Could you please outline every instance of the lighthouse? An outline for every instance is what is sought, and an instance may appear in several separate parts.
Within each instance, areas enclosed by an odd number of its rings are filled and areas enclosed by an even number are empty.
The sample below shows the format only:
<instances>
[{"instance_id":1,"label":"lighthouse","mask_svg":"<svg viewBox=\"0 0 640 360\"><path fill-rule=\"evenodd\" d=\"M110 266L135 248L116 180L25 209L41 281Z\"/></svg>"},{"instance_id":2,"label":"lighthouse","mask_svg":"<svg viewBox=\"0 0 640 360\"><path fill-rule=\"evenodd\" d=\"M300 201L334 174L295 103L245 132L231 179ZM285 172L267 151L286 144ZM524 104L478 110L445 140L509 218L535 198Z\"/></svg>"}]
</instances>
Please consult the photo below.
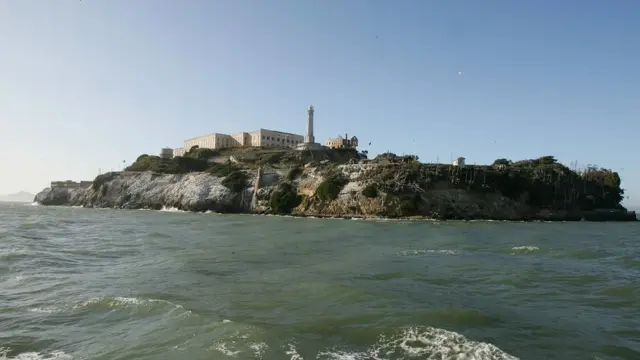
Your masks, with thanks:
<instances>
[{"instance_id":1,"label":"lighthouse","mask_svg":"<svg viewBox=\"0 0 640 360\"><path fill-rule=\"evenodd\" d=\"M314 129L314 108L311 104L307 109L307 128L306 135L304 138L304 142L296 145L296 150L321 150L325 147L315 142Z\"/></svg>"},{"instance_id":2,"label":"lighthouse","mask_svg":"<svg viewBox=\"0 0 640 360\"><path fill-rule=\"evenodd\" d=\"M314 126L313 122L314 116L314 109L312 105L310 105L307 111L308 115L307 122L307 133L305 139L305 143L310 144L315 142L313 127Z\"/></svg>"}]
</instances>

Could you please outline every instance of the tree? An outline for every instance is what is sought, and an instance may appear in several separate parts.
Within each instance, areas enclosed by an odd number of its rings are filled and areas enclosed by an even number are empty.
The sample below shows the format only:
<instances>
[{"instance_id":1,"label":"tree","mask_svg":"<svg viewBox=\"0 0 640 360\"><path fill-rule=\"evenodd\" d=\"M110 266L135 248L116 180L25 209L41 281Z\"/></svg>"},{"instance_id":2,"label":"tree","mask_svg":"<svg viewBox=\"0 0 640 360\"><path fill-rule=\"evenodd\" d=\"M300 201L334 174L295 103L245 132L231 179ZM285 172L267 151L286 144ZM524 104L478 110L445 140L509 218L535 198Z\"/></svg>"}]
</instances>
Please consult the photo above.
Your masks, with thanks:
<instances>
[{"instance_id":1,"label":"tree","mask_svg":"<svg viewBox=\"0 0 640 360\"><path fill-rule=\"evenodd\" d=\"M501 158L495 160L492 165L495 166L504 165L502 166L507 166L512 164L513 163L509 160L505 158Z\"/></svg>"}]
</instances>

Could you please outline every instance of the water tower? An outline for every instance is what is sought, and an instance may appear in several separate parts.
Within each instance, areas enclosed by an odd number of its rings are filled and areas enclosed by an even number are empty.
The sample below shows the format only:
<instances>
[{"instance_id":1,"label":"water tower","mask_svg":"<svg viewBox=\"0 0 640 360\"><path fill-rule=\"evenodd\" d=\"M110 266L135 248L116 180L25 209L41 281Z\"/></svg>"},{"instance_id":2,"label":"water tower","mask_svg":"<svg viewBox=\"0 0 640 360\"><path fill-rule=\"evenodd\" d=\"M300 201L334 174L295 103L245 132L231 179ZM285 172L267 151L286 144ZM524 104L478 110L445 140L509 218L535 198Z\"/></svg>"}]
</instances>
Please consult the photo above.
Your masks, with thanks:
<instances>
[{"instance_id":1,"label":"water tower","mask_svg":"<svg viewBox=\"0 0 640 360\"><path fill-rule=\"evenodd\" d=\"M173 158L173 149L171 148L165 147L167 148L162 148L160 152L160 157L163 159L169 159Z\"/></svg>"}]
</instances>

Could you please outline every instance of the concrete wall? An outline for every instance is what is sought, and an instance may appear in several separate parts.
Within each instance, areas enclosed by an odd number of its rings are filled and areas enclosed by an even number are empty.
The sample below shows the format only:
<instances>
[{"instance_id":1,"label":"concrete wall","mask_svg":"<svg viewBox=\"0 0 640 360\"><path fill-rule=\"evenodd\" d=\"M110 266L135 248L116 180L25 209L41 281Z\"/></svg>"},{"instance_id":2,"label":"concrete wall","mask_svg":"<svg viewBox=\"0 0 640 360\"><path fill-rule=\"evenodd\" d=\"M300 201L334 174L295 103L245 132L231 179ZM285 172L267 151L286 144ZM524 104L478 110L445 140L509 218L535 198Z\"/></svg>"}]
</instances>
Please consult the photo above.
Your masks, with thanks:
<instances>
[{"instance_id":1,"label":"concrete wall","mask_svg":"<svg viewBox=\"0 0 640 360\"><path fill-rule=\"evenodd\" d=\"M173 152L174 157L181 156L183 156L185 152L185 151L184 147L178 147L180 148L175 148Z\"/></svg>"},{"instance_id":2,"label":"concrete wall","mask_svg":"<svg viewBox=\"0 0 640 360\"><path fill-rule=\"evenodd\" d=\"M260 143L256 146L271 147L283 146L290 147L295 147L296 145L304 142L304 136L296 134L277 131L265 129L259 129L260 139L259 137Z\"/></svg>"},{"instance_id":3,"label":"concrete wall","mask_svg":"<svg viewBox=\"0 0 640 360\"><path fill-rule=\"evenodd\" d=\"M207 148L214 149L238 147L248 146L257 147L261 146L268 147L274 147L281 146L294 147L304 141L304 136L295 134L265 129L249 132L242 132L229 135L228 134L214 133L194 138L188 139L184 141L184 147L174 149L174 156L181 156L192 147L197 145L200 148Z\"/></svg>"},{"instance_id":4,"label":"concrete wall","mask_svg":"<svg viewBox=\"0 0 640 360\"><path fill-rule=\"evenodd\" d=\"M216 148L216 142L221 134L213 133L210 134L185 140L184 145L185 152L190 150L192 146L197 146L201 148Z\"/></svg>"}]
</instances>

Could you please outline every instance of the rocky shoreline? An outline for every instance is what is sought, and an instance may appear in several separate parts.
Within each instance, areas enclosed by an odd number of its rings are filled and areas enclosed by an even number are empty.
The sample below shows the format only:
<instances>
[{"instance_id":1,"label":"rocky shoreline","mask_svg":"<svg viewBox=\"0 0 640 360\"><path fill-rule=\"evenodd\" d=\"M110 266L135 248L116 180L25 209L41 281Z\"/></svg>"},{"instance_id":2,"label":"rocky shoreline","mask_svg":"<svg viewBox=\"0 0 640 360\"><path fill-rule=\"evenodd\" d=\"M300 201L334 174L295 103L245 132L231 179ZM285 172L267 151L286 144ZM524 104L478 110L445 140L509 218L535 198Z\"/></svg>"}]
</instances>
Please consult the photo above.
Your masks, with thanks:
<instances>
[{"instance_id":1,"label":"rocky shoreline","mask_svg":"<svg viewBox=\"0 0 640 360\"><path fill-rule=\"evenodd\" d=\"M316 167L306 167L295 177L291 176L291 169L279 169L269 168L253 170L242 170L241 187L230 186L223 177L204 172L183 174L162 174L149 171L110 173L97 178L89 188L61 187L47 188L36 195L34 201L42 205L82 206L90 208L150 209L175 208L181 210L197 212L211 211L221 213L276 214L306 217L331 218L434 220L558 221L637 221L636 213L620 209L608 209L584 211L578 209L566 210L553 210L540 209L529 206L523 201L517 201L495 192L479 192L450 187L446 183L434 184L433 189L408 194L396 194L377 191L373 194L367 193L367 187L372 184L366 172L372 168L370 164L337 165L335 171L339 171L344 180L331 199L321 196L326 184L326 171Z\"/></svg>"}]
</instances>

